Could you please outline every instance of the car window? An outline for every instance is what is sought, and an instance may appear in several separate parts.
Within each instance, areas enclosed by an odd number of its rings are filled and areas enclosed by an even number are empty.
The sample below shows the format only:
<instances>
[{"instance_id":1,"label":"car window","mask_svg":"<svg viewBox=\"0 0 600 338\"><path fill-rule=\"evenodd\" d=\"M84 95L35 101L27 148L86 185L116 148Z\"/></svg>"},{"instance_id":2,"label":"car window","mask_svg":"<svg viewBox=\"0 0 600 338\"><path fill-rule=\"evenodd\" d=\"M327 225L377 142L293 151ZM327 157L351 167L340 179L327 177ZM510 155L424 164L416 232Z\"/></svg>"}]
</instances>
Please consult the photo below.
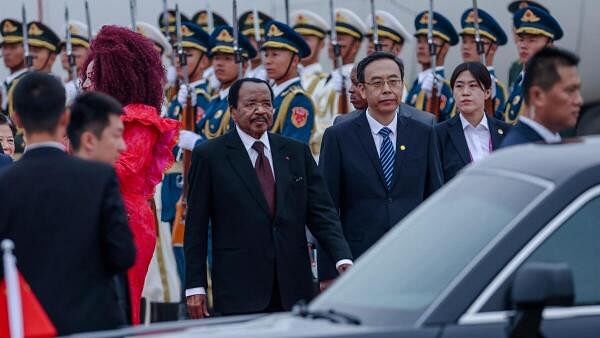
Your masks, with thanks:
<instances>
[{"instance_id":1,"label":"car window","mask_svg":"<svg viewBox=\"0 0 600 338\"><path fill-rule=\"evenodd\" d=\"M333 307L341 310L363 308L362 314L368 316L382 309L395 311L392 324L413 323L418 317L483 248L503 230L512 220L544 191L545 187L515 178L491 175L472 174L459 176L418 208L403 221L397 225L373 248L359 259L356 267L312 304L315 308L326 309Z\"/></svg>"},{"instance_id":2,"label":"car window","mask_svg":"<svg viewBox=\"0 0 600 338\"><path fill-rule=\"evenodd\" d=\"M573 272L575 291L575 306L594 305L600 305L600 197L596 197L585 204L568 219L537 248L523 263L532 262L562 262L567 263ZM481 312L510 310L508 287L512 278L508 278L502 287L494 294L483 308Z\"/></svg>"}]
</instances>

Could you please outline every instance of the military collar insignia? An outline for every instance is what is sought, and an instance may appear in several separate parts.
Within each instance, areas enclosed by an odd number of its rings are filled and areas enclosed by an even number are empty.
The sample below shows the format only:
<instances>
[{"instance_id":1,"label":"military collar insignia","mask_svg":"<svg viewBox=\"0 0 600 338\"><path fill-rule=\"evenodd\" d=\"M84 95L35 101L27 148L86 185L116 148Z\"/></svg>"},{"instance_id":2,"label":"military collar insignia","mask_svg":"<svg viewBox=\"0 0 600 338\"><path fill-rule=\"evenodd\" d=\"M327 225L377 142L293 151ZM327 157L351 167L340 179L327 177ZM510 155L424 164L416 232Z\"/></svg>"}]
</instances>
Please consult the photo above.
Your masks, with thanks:
<instances>
[{"instance_id":1,"label":"military collar insignia","mask_svg":"<svg viewBox=\"0 0 600 338\"><path fill-rule=\"evenodd\" d=\"M537 16L529 9L525 11L525 12L521 18L521 22L531 22L531 23L540 21L541 20L540 17Z\"/></svg>"},{"instance_id":2,"label":"military collar insignia","mask_svg":"<svg viewBox=\"0 0 600 338\"><path fill-rule=\"evenodd\" d=\"M284 33L274 24L272 24L269 28L267 35L269 37L278 37L284 35Z\"/></svg>"},{"instance_id":3,"label":"military collar insignia","mask_svg":"<svg viewBox=\"0 0 600 338\"><path fill-rule=\"evenodd\" d=\"M217 37L218 42L219 41L226 42L233 42L234 40L230 33L225 29L223 29L219 34Z\"/></svg>"}]
</instances>

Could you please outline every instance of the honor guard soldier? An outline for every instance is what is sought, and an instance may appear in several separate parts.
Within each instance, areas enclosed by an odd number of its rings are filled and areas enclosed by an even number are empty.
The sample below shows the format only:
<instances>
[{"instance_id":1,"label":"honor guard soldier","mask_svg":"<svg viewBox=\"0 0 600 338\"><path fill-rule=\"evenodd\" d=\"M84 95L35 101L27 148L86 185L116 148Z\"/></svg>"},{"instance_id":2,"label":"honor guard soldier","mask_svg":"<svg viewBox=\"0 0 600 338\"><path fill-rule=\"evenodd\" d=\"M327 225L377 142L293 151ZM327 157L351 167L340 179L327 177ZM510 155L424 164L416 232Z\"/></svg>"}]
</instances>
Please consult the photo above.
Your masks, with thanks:
<instances>
[{"instance_id":1,"label":"honor guard soldier","mask_svg":"<svg viewBox=\"0 0 600 338\"><path fill-rule=\"evenodd\" d=\"M511 14L511 16L514 16L514 13L519 10L526 7L537 7L546 11L550 13L548 9L540 3L536 1L532 0L518 0L511 2L508 6L508 10ZM509 69L508 81L509 89L513 86L522 69L522 65L517 58L511 65ZM514 40L516 41L517 37L514 33L514 26L513 31Z\"/></svg>"},{"instance_id":2,"label":"honor guard soldier","mask_svg":"<svg viewBox=\"0 0 600 338\"><path fill-rule=\"evenodd\" d=\"M273 20L270 16L260 11L256 11L258 18L255 17L255 13L252 11L247 11L240 16L238 21L239 25L239 32L246 37L257 51L260 50L260 46L265 34L265 27L267 23ZM254 58L250 60L250 68L246 71L245 76L246 77L258 78L264 80L268 80L265 68L264 67L260 53L258 53ZM259 21L256 24L255 21Z\"/></svg>"},{"instance_id":3,"label":"honor guard soldier","mask_svg":"<svg viewBox=\"0 0 600 338\"><path fill-rule=\"evenodd\" d=\"M523 66L536 53L545 47L553 45L554 41L559 40L563 35L563 31L557 20L546 11L538 7L530 6L519 10L514 14L513 19L514 31L516 35L516 43L519 56L519 61ZM509 123L515 123L524 110L523 99L523 82L525 69L523 69L516 80L507 101L504 114L505 121Z\"/></svg>"},{"instance_id":4,"label":"honor guard soldier","mask_svg":"<svg viewBox=\"0 0 600 338\"><path fill-rule=\"evenodd\" d=\"M503 120L503 114L508 93L505 86L496 76L494 66L494 58L499 46L505 46L508 40L506 33L492 16L482 9L478 9L479 32L481 41L483 45L485 64L492 78L491 97L491 104L485 108L490 108L494 111L488 113L493 115L496 119ZM460 33L461 38L461 54L464 62L470 61L477 62L481 62L481 57L478 53L476 41L475 14L473 9L467 9L463 14L461 18L461 25L462 29Z\"/></svg>"},{"instance_id":5,"label":"honor guard soldier","mask_svg":"<svg viewBox=\"0 0 600 338\"><path fill-rule=\"evenodd\" d=\"M180 85L177 96L170 103L167 112L166 117L178 120L182 120L182 112L185 105L189 90L192 90L191 96L194 109L196 125L196 133L201 134L199 127L205 114L205 111L211 99L210 90L208 82L203 76L204 71L210 66L210 37L206 31L201 27L191 22L183 22L181 27L182 43L183 50L186 55L187 61L187 70L180 66L178 58L175 64L179 83L182 83L186 70L189 81L188 86Z\"/></svg>"},{"instance_id":6,"label":"honor guard soldier","mask_svg":"<svg viewBox=\"0 0 600 338\"><path fill-rule=\"evenodd\" d=\"M413 38L406 29L394 16L387 12L380 10L375 11L378 37L382 52L383 51L389 52L401 58L401 53L406 42L411 42ZM372 16L371 14L366 18L365 23L369 26L365 35L369 39L368 41L367 56L375 52L375 46L373 42L373 37L372 26L368 24L372 23ZM405 87L403 91L402 102L404 102L409 91Z\"/></svg>"},{"instance_id":7,"label":"honor guard soldier","mask_svg":"<svg viewBox=\"0 0 600 338\"><path fill-rule=\"evenodd\" d=\"M61 41L57 34L50 28L43 23L34 21L28 24L28 35L30 51L33 60L32 65L32 70L49 73L51 73L52 67L60 50Z\"/></svg>"},{"instance_id":8,"label":"honor guard soldier","mask_svg":"<svg viewBox=\"0 0 600 338\"><path fill-rule=\"evenodd\" d=\"M2 51L2 56L4 64L10 73L2 83L1 93L2 99L1 111L5 114L8 114L8 94L10 90L19 78L27 71L24 57L23 40L22 23L16 20L10 19L5 19L0 22L0 31L3 40L0 44Z\"/></svg>"},{"instance_id":9,"label":"honor guard soldier","mask_svg":"<svg viewBox=\"0 0 600 338\"><path fill-rule=\"evenodd\" d=\"M328 52L329 56L334 62L334 69L327 79L323 88L315 93L315 99L317 107L317 113L315 119L315 131L310 143L313 154L318 155L323 134L326 129L333 124L333 121L337 115L345 114L353 110L350 104L350 100L347 91L351 86L350 75L352 69L357 55L360 49L366 27L362 20L353 12L344 8L339 8L335 10L335 29L337 36L337 42L340 47L342 65L336 65L336 63L333 46L330 41ZM345 88L344 97L343 99L341 92Z\"/></svg>"},{"instance_id":10,"label":"honor guard soldier","mask_svg":"<svg viewBox=\"0 0 600 338\"><path fill-rule=\"evenodd\" d=\"M416 32L417 46L416 50L417 62L421 65L423 70L415 80L410 91L407 96L407 103L417 109L433 113L437 118L439 123L453 116L455 111L455 104L451 88L449 82L445 79L444 64L446 56L451 46L455 46L459 40L458 34L449 20L437 12L434 12L433 19L433 40L436 50L435 63L436 67L435 72L435 78L432 69L432 59L429 53L428 36L428 22L429 11L425 11L416 16L414 23Z\"/></svg>"},{"instance_id":11,"label":"honor guard soldier","mask_svg":"<svg viewBox=\"0 0 600 338\"><path fill-rule=\"evenodd\" d=\"M210 36L213 33L215 28L225 25L229 25L225 18L216 12L212 11L212 28L210 25L209 17L209 12L206 10L200 10L192 17L192 21L203 28ZM211 96L217 91L220 86L220 84L214 72L214 69L211 64L204 72L203 77L208 80Z\"/></svg>"},{"instance_id":12,"label":"honor guard soldier","mask_svg":"<svg viewBox=\"0 0 600 338\"><path fill-rule=\"evenodd\" d=\"M313 95L319 86L323 85L328 75L323 69L319 61L320 54L325 45L325 36L329 30L329 26L325 20L316 13L306 10L298 10L291 13L292 28L303 37L308 46L310 47L311 53L306 57L301 59L301 66L299 66L302 86L308 95Z\"/></svg>"},{"instance_id":13,"label":"honor guard soldier","mask_svg":"<svg viewBox=\"0 0 600 338\"><path fill-rule=\"evenodd\" d=\"M72 20L68 24L71 36L72 54L75 60L76 74L82 74L82 67L88 55L90 47L90 42L88 39L88 27L81 22ZM81 84L74 82L79 79L73 79L67 53L66 42L66 35L64 40L61 44L60 57L62 68L67 72L68 76L65 82L66 100L68 107L77 94L77 88Z\"/></svg>"},{"instance_id":14,"label":"honor guard soldier","mask_svg":"<svg viewBox=\"0 0 600 338\"><path fill-rule=\"evenodd\" d=\"M161 12L158 17L158 26L165 37L168 37L168 42L172 47L176 41L176 10L170 9L165 12ZM165 87L165 97L168 103L169 102L178 95L178 86L176 82L177 76L174 61L174 55L169 55L170 62L166 69L167 83ZM181 12L180 14L181 18L181 22L188 22L189 18Z\"/></svg>"},{"instance_id":15,"label":"honor guard soldier","mask_svg":"<svg viewBox=\"0 0 600 338\"><path fill-rule=\"evenodd\" d=\"M271 21L267 26L267 33L262 48L265 54L265 68L268 76L274 83L273 90L275 98L273 102L274 114L271 132L280 134L308 144L313 129L315 108L312 98L303 90L297 68L301 59L310 54L310 48L299 34L286 24L276 21Z\"/></svg>"},{"instance_id":16,"label":"honor guard soldier","mask_svg":"<svg viewBox=\"0 0 600 338\"><path fill-rule=\"evenodd\" d=\"M239 64L235 63L233 28L226 25L217 27L210 36L212 62L216 77L220 83L220 87L216 95L213 96L205 112L205 117L201 123L201 134L187 140L180 140L180 146L185 149L192 150L195 144L205 139L211 139L222 135L229 131L234 125L230 113L227 100L230 86L238 79L239 73ZM241 49L242 63L242 74L247 70L247 61L256 56L257 52L246 38L240 34L237 47Z\"/></svg>"}]
</instances>

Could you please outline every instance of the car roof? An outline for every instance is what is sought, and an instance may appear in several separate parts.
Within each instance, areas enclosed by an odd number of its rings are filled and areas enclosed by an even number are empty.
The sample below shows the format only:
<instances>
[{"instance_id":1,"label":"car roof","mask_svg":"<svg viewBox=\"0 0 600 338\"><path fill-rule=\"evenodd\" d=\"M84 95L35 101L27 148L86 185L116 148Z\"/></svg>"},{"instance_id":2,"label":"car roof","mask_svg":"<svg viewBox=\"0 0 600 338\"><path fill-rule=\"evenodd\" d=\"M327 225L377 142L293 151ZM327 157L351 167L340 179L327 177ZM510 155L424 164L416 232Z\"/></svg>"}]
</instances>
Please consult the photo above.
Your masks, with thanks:
<instances>
[{"instance_id":1,"label":"car roof","mask_svg":"<svg viewBox=\"0 0 600 338\"><path fill-rule=\"evenodd\" d=\"M600 167L600 136L590 136L588 137L568 139L559 144L543 144L533 143L509 147L498 150L491 156L470 166L467 172L478 169L489 170L506 170L534 176L557 183L562 182L585 170Z\"/></svg>"}]
</instances>

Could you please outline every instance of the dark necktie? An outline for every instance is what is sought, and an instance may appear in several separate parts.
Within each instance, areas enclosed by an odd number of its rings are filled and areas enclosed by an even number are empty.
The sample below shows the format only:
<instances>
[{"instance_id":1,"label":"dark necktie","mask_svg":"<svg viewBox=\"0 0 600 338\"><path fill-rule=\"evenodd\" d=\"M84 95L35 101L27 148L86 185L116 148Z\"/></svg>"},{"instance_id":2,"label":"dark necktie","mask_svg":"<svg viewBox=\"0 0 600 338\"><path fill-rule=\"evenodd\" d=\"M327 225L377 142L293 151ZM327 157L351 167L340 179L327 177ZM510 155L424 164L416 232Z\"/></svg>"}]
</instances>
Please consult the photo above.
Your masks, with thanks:
<instances>
[{"instance_id":1,"label":"dark necktie","mask_svg":"<svg viewBox=\"0 0 600 338\"><path fill-rule=\"evenodd\" d=\"M391 131L388 127L384 127L377 133L382 136L382 140L380 152L380 162L383 170L384 176L388 190L392 189L391 188L393 175L394 155L394 151L392 142L389 136L390 136Z\"/></svg>"},{"instance_id":2,"label":"dark necktie","mask_svg":"<svg viewBox=\"0 0 600 338\"><path fill-rule=\"evenodd\" d=\"M270 162L264 154L264 145L261 141L256 141L251 147L258 152L258 156L255 163L255 168L260 185L270 211L270 216L273 217L275 213L275 182L271 168Z\"/></svg>"}]
</instances>

